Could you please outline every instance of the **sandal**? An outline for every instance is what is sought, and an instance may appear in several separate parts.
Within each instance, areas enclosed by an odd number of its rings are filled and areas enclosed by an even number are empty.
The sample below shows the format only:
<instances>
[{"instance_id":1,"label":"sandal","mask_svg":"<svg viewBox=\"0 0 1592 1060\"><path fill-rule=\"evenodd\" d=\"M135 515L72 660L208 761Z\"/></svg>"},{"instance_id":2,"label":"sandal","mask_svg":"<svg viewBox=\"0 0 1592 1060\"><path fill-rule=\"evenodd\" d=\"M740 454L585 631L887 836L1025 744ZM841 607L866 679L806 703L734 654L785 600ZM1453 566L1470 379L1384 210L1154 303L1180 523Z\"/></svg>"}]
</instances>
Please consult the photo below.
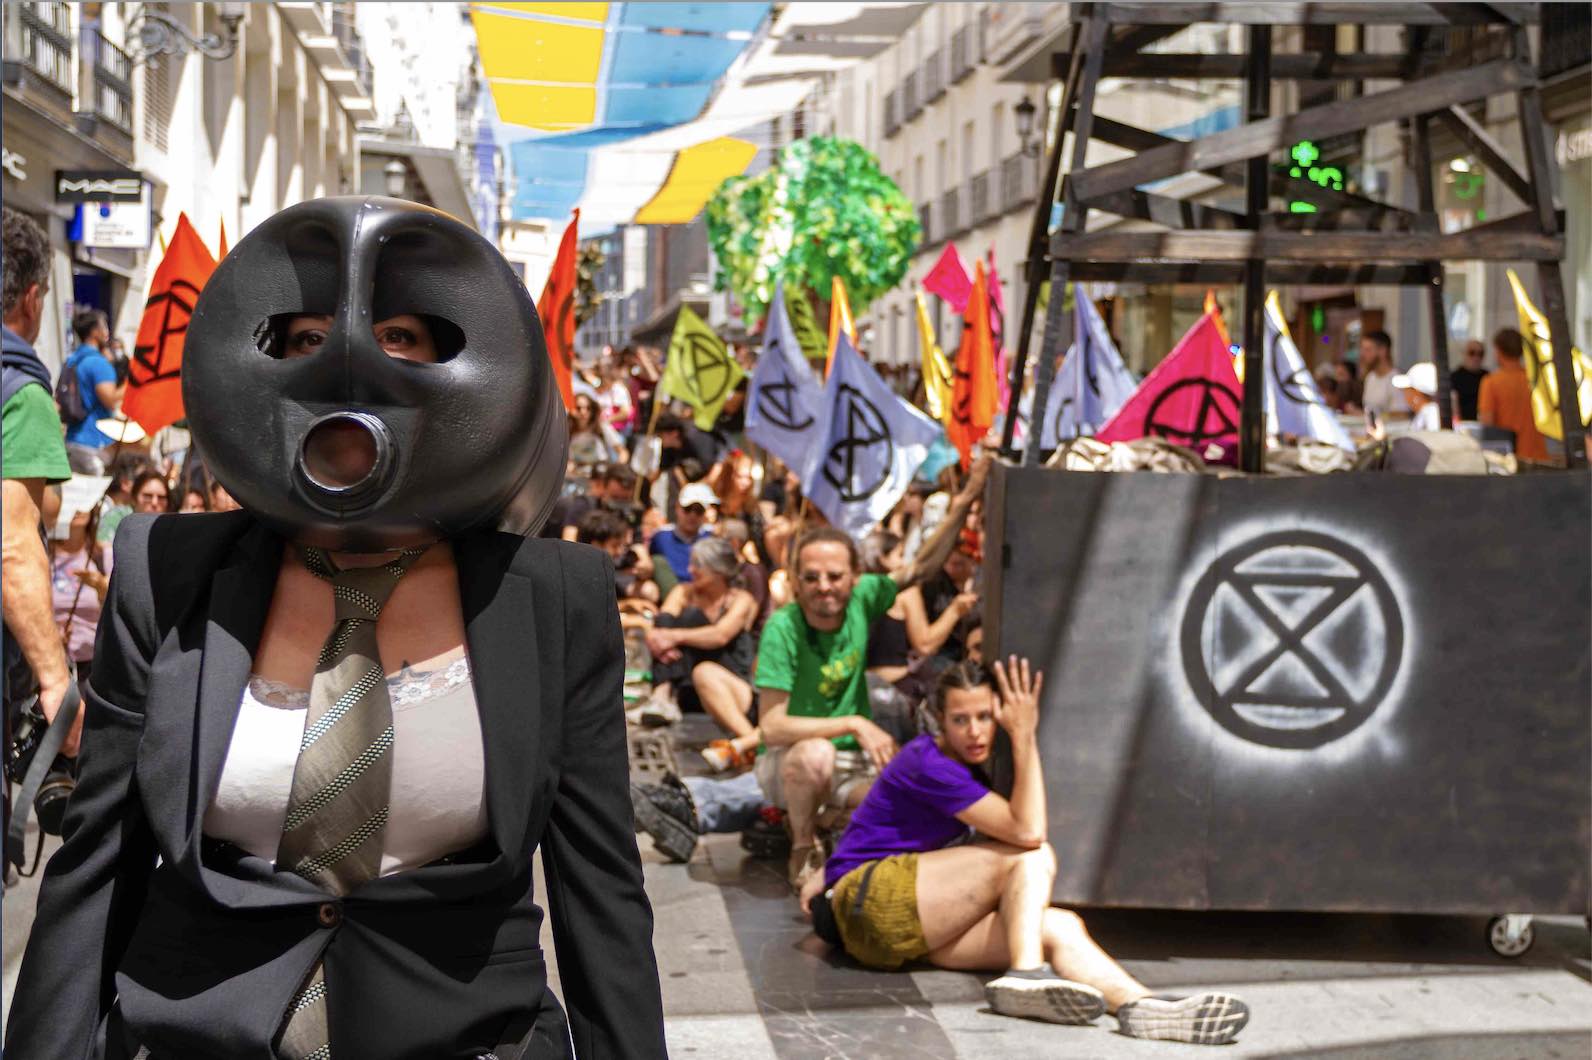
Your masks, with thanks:
<instances>
[{"instance_id":1,"label":"sandal","mask_svg":"<svg viewBox=\"0 0 1592 1060\"><path fill-rule=\"evenodd\" d=\"M710 742L700 753L715 772L725 772L749 767L755 763L755 752L738 751L730 740L718 739Z\"/></svg>"}]
</instances>

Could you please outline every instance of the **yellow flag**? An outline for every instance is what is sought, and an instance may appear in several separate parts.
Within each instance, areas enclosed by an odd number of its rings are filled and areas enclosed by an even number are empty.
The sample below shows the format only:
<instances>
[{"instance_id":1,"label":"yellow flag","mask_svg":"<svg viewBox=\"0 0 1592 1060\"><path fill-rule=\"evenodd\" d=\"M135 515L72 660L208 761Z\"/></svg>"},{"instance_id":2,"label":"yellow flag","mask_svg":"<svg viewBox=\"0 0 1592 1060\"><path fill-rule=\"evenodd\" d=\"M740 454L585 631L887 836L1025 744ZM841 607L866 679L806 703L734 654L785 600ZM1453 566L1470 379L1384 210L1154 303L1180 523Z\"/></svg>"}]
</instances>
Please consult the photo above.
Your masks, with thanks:
<instances>
[{"instance_id":1,"label":"yellow flag","mask_svg":"<svg viewBox=\"0 0 1592 1060\"><path fill-rule=\"evenodd\" d=\"M804 357L810 361L826 357L826 338L819 326L811 303L803 287L786 285L785 289L787 313Z\"/></svg>"},{"instance_id":2,"label":"yellow flag","mask_svg":"<svg viewBox=\"0 0 1592 1060\"><path fill-rule=\"evenodd\" d=\"M917 318L922 364L922 373L929 414L943 423L950 408L950 399L954 378L947 358L935 340L923 291L919 290L915 293Z\"/></svg>"},{"instance_id":3,"label":"yellow flag","mask_svg":"<svg viewBox=\"0 0 1592 1060\"><path fill-rule=\"evenodd\" d=\"M1515 300L1525 347L1524 365L1530 381L1533 418L1538 431L1547 437L1562 440L1557 376L1553 368L1553 354L1548 320L1531 302L1519 278L1513 269L1508 269L1507 274ZM1572 347L1572 363L1582 424L1592 423L1592 360L1577 347Z\"/></svg>"},{"instance_id":4,"label":"yellow flag","mask_svg":"<svg viewBox=\"0 0 1592 1060\"><path fill-rule=\"evenodd\" d=\"M726 400L743 377L744 372L724 343L690 308L682 304L667 355L667 361L661 385L665 394L685 402L693 408L696 426L703 431L712 429Z\"/></svg>"},{"instance_id":5,"label":"yellow flag","mask_svg":"<svg viewBox=\"0 0 1592 1060\"><path fill-rule=\"evenodd\" d=\"M851 341L853 346L857 347L857 335L847 294L843 283L838 275L832 278L831 304L828 339L828 349L825 370L826 377L833 362L839 336L843 331Z\"/></svg>"}]
</instances>

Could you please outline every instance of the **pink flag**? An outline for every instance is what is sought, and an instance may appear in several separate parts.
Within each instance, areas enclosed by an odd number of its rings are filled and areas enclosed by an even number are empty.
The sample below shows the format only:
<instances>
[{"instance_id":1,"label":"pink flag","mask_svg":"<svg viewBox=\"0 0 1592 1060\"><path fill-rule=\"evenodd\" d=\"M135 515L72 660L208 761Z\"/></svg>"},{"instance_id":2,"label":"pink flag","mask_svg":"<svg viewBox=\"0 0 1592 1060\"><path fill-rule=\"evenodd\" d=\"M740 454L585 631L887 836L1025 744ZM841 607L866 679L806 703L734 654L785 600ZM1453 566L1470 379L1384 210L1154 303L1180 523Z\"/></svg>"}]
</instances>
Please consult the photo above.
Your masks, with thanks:
<instances>
[{"instance_id":1,"label":"pink flag","mask_svg":"<svg viewBox=\"0 0 1592 1060\"><path fill-rule=\"evenodd\" d=\"M1008 351L1004 344L1005 307L1002 283L996 270L994 246L988 250L987 258L990 295L990 326L996 353L996 367L999 390L999 402L1002 411L1010 405L1010 369Z\"/></svg>"},{"instance_id":2,"label":"pink flag","mask_svg":"<svg viewBox=\"0 0 1592 1060\"><path fill-rule=\"evenodd\" d=\"M939 259L924 279L923 288L947 301L957 314L963 314L973 288L972 276L958 253L954 243L948 243Z\"/></svg>"},{"instance_id":3,"label":"pink flag","mask_svg":"<svg viewBox=\"0 0 1592 1060\"><path fill-rule=\"evenodd\" d=\"M1207 311L1167 357L1149 375L1116 414L1095 436L1103 442L1123 442L1154 435L1194 450L1209 462L1232 462L1237 452L1242 390L1216 316Z\"/></svg>"}]
</instances>

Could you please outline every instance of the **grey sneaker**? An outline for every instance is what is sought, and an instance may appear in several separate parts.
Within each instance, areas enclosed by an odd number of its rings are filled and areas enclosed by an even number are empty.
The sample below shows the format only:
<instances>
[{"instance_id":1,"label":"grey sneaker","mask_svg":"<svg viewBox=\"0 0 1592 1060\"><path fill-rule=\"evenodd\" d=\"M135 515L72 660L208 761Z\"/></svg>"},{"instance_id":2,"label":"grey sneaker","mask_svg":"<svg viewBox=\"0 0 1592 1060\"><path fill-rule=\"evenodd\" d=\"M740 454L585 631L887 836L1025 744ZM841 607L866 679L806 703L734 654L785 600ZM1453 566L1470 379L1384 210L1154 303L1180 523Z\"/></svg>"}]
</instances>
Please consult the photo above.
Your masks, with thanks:
<instances>
[{"instance_id":1,"label":"grey sneaker","mask_svg":"<svg viewBox=\"0 0 1592 1060\"><path fill-rule=\"evenodd\" d=\"M666 774L660 784L630 783L634 822L653 839L656 848L672 861L683 862L689 861L700 835L694 802L684 784L672 774Z\"/></svg>"},{"instance_id":2,"label":"grey sneaker","mask_svg":"<svg viewBox=\"0 0 1592 1060\"><path fill-rule=\"evenodd\" d=\"M1046 963L1033 970L1011 970L986 984L986 997L992 1010L1003 1015L1071 1025L1089 1024L1106 1012L1106 1005L1102 994L1092 987L1062 978Z\"/></svg>"},{"instance_id":3,"label":"grey sneaker","mask_svg":"<svg viewBox=\"0 0 1592 1060\"><path fill-rule=\"evenodd\" d=\"M1232 1042L1249 1020L1249 1009L1243 1001L1232 994L1212 991L1185 997L1155 995L1121 1006L1117 1013L1121 1032L1132 1037L1207 1045L1220 1045Z\"/></svg>"}]
</instances>

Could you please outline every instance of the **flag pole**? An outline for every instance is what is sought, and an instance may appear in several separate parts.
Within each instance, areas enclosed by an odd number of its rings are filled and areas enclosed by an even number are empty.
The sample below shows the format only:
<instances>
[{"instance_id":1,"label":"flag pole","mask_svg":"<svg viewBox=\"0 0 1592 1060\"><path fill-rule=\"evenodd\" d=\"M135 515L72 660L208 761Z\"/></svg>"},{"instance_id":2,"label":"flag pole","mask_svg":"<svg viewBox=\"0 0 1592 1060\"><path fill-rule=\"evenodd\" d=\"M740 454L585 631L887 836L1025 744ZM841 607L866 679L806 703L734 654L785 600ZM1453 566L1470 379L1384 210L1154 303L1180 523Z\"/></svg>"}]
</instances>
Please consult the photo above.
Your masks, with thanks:
<instances>
[{"instance_id":1,"label":"flag pole","mask_svg":"<svg viewBox=\"0 0 1592 1060\"><path fill-rule=\"evenodd\" d=\"M662 389L662 381L661 376L655 387L651 412L647 429L643 436L643 441L654 436L656 425L661 413L661 409L666 397ZM647 476L637 475L634 501L640 502Z\"/></svg>"}]
</instances>

